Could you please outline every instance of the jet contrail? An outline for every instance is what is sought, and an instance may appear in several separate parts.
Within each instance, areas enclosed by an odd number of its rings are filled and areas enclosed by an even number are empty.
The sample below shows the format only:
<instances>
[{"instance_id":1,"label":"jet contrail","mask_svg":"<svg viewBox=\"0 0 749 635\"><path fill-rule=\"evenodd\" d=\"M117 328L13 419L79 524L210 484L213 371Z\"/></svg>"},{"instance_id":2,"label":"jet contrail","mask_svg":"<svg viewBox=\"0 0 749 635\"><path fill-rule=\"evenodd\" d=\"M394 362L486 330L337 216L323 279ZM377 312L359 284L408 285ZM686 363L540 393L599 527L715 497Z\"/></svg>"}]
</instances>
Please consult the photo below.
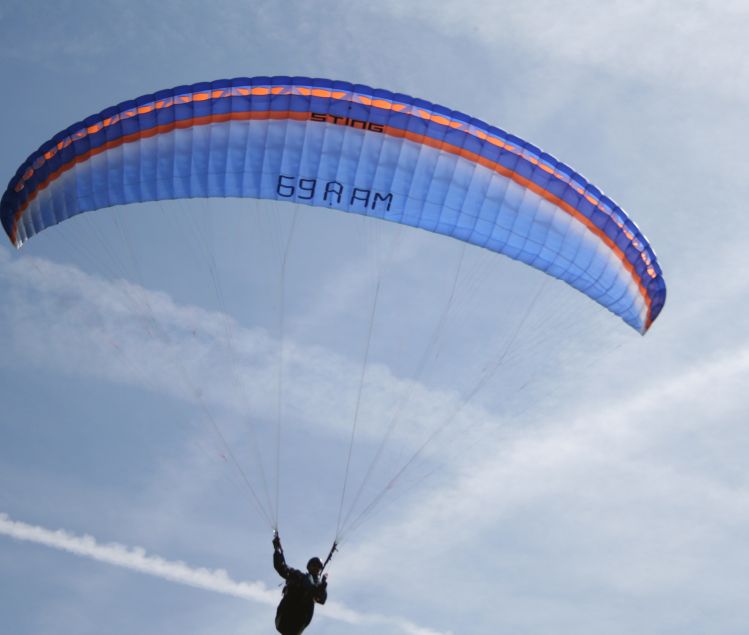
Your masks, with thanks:
<instances>
[{"instance_id":1,"label":"jet contrail","mask_svg":"<svg viewBox=\"0 0 749 635\"><path fill-rule=\"evenodd\" d=\"M62 530L51 530L11 519L6 513L0 513L0 534L18 540L30 542L109 564L136 571L173 582L274 606L280 598L277 590L269 589L263 582L241 582L232 579L225 570L219 569L194 568L181 561L170 561L158 556L146 554L144 548L127 546L115 543L100 544L91 535L78 536ZM451 634L423 627L401 618L358 612L332 601L320 612L320 616L352 624L385 624L397 627L408 635L447 635Z\"/></svg>"}]
</instances>

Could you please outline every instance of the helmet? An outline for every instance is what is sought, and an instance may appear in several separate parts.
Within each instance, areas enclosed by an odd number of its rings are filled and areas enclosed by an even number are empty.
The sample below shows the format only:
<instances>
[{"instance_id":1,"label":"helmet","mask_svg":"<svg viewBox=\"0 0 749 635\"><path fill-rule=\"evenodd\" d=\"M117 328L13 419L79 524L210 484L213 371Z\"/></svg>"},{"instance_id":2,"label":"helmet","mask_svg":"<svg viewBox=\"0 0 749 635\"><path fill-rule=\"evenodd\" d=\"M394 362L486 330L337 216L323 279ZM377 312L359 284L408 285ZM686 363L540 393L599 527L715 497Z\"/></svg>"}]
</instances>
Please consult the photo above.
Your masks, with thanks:
<instances>
[{"instance_id":1,"label":"helmet","mask_svg":"<svg viewBox=\"0 0 749 635\"><path fill-rule=\"evenodd\" d=\"M317 557L313 557L308 561L307 566L307 570L310 571L313 566L316 565L319 570L322 570L323 566L323 564L321 560Z\"/></svg>"}]
</instances>

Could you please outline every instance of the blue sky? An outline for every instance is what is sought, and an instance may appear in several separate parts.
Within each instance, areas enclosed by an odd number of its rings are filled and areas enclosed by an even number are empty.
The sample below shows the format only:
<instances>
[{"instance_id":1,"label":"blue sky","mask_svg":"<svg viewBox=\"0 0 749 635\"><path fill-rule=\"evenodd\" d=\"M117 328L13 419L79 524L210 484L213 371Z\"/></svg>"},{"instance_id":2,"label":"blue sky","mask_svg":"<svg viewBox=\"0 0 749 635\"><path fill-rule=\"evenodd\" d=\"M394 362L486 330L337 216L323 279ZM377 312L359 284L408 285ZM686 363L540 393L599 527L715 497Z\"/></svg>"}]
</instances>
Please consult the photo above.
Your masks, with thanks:
<instances>
[{"instance_id":1,"label":"blue sky","mask_svg":"<svg viewBox=\"0 0 749 635\"><path fill-rule=\"evenodd\" d=\"M291 564L325 553L334 534L353 411L361 403L351 482L362 475L404 394L404 413L365 496L375 496L450 410L466 403L362 526L349 534L330 570L330 603L320 610L309 632L322 634L545 633L741 633L747 621L747 383L749 368L746 184L747 12L742 3L555 2L389 2L43 3L6 0L0 5L0 78L3 88L0 172L8 180L31 150L65 126L111 104L162 88L225 77L284 74L330 77L406 92L474 115L533 142L573 166L628 210L651 241L664 268L669 294L664 312L645 338L563 285L436 237L317 210L250 201L194 201L109 210L47 230L19 251L0 246L0 395L0 603L5 631L15 633L270 633L279 580L271 568L270 532L243 477L264 497L262 457L271 512L275 511L274 441L280 406L283 429L278 513ZM446 324L422 373L414 373L445 310ZM380 283L367 364L363 363L374 291ZM507 336L531 306L529 318L506 354ZM450 303L448 290L457 274L462 292Z\"/></svg>"}]
</instances>

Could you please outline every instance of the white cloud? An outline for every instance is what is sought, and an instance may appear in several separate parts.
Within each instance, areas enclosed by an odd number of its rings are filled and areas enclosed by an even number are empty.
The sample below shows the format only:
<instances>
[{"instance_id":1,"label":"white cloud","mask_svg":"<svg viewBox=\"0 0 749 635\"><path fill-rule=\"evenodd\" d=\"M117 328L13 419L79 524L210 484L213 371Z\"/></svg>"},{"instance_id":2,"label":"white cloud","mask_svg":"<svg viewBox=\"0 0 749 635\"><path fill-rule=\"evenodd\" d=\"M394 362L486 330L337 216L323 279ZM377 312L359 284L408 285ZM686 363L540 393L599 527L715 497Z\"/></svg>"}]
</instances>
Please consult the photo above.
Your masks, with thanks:
<instances>
[{"instance_id":1,"label":"white cloud","mask_svg":"<svg viewBox=\"0 0 749 635\"><path fill-rule=\"evenodd\" d=\"M267 604L276 604L278 594L267 588L261 582L239 582L232 580L225 571L193 568L182 562L169 561L157 556L149 555L141 548L131 548L118 544L100 544L91 536L76 536L62 530L55 531L13 520L5 514L0 513L0 533L11 538L36 543L98 561L155 576L170 581Z\"/></svg>"},{"instance_id":2,"label":"white cloud","mask_svg":"<svg viewBox=\"0 0 749 635\"><path fill-rule=\"evenodd\" d=\"M279 343L277 338L261 328L242 328L232 317L193 306L178 305L170 297L121 280L111 282L71 267L33 258L22 258L3 267L2 274L14 293L14 302L2 305L9 335L8 345L14 348L18 359L72 373L81 373L158 391L191 402L243 412L251 400L254 415L272 420L276 417ZM339 414L347 409L340 401L340 390L356 388L362 360L351 360L316 346L305 346L286 336L284 342L285 389L288 401L317 426L340 432L349 430L350 421ZM386 366L374 364L368 370L369 391L384 398L370 404L372 423L385 421L394 397L408 389L412 394L408 415L410 440L420 439L439 414L456 406L458 395L436 391L393 375ZM234 333L231 344L226 342L226 323ZM376 437L382 430L368 425L365 429ZM353 411L353 395L349 395L349 410Z\"/></svg>"},{"instance_id":3,"label":"white cloud","mask_svg":"<svg viewBox=\"0 0 749 635\"><path fill-rule=\"evenodd\" d=\"M636 394L625 394L606 404L592 400L562 411L525 433L507 437L505 445L469 468L454 482L416 501L377 536L349 555L341 575L348 581L358 580L361 572L376 576L392 570L391 562L409 562L415 544L423 554L441 554L420 562L421 576L437 575L448 554L475 553L485 543L495 559L514 565L516 575L523 575L522 554L512 552L519 543L498 544L493 535L519 523L526 526L521 548L537 550L533 558L543 558L549 576L542 589L552 585L559 567L567 581L563 593L581 583L631 598L687 596L709 590L710 600L728 608L738 601L738 568L749 559L746 549L736 549L732 533L749 522L749 489L740 473L722 470L743 461L742 451L729 440L744 428L745 386L749 376L749 348L745 345L707 363L685 369L683 373L658 377ZM681 457L680 446L703 448L700 454ZM478 564L453 562L456 576L463 565L469 570ZM413 574L404 570L402 584ZM696 576L703 580L695 587Z\"/></svg>"},{"instance_id":4,"label":"white cloud","mask_svg":"<svg viewBox=\"0 0 749 635\"><path fill-rule=\"evenodd\" d=\"M725 96L746 99L749 74L749 60L745 35L749 18L749 10L744 2L704 3L663 2L659 0L596 2L580 0L563 4L550 0L526 4L499 3L486 0L456 4L447 3L436 9L433 2L389 3L390 10L398 15L430 21L452 36L457 30L464 36L479 38L488 49L516 50L516 55L550 62L559 61L568 66L568 77L576 77L574 66L597 67L610 74L635 80L696 89L720 90ZM725 73L714 73L717 68L727 69Z\"/></svg>"}]
</instances>

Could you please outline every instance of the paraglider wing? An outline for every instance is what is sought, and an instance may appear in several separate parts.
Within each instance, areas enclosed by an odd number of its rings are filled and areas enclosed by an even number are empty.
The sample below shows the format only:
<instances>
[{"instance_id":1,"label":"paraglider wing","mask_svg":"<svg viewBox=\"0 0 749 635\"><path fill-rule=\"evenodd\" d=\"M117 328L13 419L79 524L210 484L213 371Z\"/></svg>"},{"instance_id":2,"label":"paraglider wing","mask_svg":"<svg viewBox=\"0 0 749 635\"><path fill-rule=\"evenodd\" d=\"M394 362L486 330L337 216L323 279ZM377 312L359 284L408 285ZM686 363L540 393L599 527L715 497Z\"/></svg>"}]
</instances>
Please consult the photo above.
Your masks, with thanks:
<instances>
[{"instance_id":1,"label":"paraglider wing","mask_svg":"<svg viewBox=\"0 0 749 635\"><path fill-rule=\"evenodd\" d=\"M515 258L569 283L644 333L657 317L665 301L665 284L655 254L638 228L617 205L570 168L525 141L468 116L419 99L350 83L297 77L255 77L182 86L118 104L63 130L31 155L17 171L0 203L0 217L10 239L17 247L43 229L82 212L128 203L195 197L247 197L303 203L375 217L443 234Z\"/></svg>"}]
</instances>

